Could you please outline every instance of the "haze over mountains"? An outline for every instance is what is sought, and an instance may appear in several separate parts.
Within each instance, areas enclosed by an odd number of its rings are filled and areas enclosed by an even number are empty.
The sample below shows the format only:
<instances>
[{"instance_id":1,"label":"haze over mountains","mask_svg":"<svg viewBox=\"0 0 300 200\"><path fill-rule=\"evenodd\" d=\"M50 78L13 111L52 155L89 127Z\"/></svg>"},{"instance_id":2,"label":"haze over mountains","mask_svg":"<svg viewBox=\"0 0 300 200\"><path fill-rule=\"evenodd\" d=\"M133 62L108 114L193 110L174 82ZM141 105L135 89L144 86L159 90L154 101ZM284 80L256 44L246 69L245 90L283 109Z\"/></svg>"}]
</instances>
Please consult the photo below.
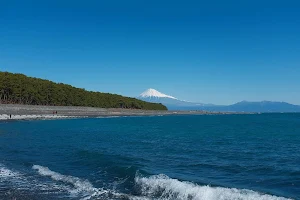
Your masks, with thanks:
<instances>
[{"instance_id":1,"label":"haze over mountains","mask_svg":"<svg viewBox=\"0 0 300 200\"><path fill-rule=\"evenodd\" d=\"M218 105L199 103L191 102L180 100L175 97L160 92L154 89L150 88L139 95L138 98L139 99L149 102L157 103L161 103L165 105L170 110L199 110L214 111L218 111L223 112L221 111L244 112L300 112L300 106L291 104L284 102L264 101L256 102L243 101L230 105Z\"/></svg>"}]
</instances>

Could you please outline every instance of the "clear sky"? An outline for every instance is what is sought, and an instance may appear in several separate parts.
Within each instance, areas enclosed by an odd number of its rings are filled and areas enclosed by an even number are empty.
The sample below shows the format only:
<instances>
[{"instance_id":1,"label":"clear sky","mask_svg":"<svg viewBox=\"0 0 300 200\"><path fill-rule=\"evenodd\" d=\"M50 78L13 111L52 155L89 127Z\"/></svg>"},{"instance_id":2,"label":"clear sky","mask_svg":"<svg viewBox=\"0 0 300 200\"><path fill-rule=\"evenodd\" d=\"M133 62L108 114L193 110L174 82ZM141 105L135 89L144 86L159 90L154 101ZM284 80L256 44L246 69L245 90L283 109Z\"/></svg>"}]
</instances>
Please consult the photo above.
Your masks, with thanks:
<instances>
[{"instance_id":1,"label":"clear sky","mask_svg":"<svg viewBox=\"0 0 300 200\"><path fill-rule=\"evenodd\" d=\"M33 1L0 0L0 70L23 73L27 75L65 83L89 90L116 93L128 96L136 96L148 88L152 88L184 100L206 103L229 104L244 100L255 101L265 100L284 101L300 105L300 1L280 0L258 0L182 1L144 0L74 1L53 0Z\"/></svg>"}]
</instances>

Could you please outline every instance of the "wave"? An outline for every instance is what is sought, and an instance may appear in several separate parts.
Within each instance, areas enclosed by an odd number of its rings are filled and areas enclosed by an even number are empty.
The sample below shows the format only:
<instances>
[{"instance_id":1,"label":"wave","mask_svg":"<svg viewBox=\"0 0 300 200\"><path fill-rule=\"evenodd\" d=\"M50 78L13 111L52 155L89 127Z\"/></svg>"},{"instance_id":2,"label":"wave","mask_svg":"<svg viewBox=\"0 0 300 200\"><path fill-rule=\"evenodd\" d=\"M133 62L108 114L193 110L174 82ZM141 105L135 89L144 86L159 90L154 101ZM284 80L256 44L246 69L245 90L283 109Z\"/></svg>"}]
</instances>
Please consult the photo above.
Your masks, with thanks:
<instances>
[{"instance_id":1,"label":"wave","mask_svg":"<svg viewBox=\"0 0 300 200\"><path fill-rule=\"evenodd\" d=\"M99 117L94 117L97 118L119 118L123 116L97 116Z\"/></svg>"},{"instance_id":2,"label":"wave","mask_svg":"<svg viewBox=\"0 0 300 200\"><path fill-rule=\"evenodd\" d=\"M155 199L164 200L213 200L288 200L288 198L272 196L274 195L263 194L253 191L244 189L228 188L204 186L197 185L193 183L189 182L183 182L176 179L172 179L165 175L155 175L148 177L142 177L137 175L135 179L136 185L140 191L141 195Z\"/></svg>"},{"instance_id":3,"label":"wave","mask_svg":"<svg viewBox=\"0 0 300 200\"><path fill-rule=\"evenodd\" d=\"M20 176L21 174L18 172L13 171L0 164L0 178L4 180L4 179L11 178L9 179L13 178L16 178Z\"/></svg>"},{"instance_id":4,"label":"wave","mask_svg":"<svg viewBox=\"0 0 300 200\"><path fill-rule=\"evenodd\" d=\"M52 171L47 167L45 167L37 165L33 165L33 169L37 170L40 175L44 176L48 176L52 178L53 180L57 181L61 181L63 182L72 184L76 189L77 187L78 191L90 191L94 192L96 190L89 181L85 180L82 180L76 177L70 176L66 176L56 172Z\"/></svg>"},{"instance_id":5,"label":"wave","mask_svg":"<svg viewBox=\"0 0 300 200\"><path fill-rule=\"evenodd\" d=\"M23 173L17 171L11 170L0 164L0 185L10 183L20 189L24 189L29 191L38 192L41 194L60 194L64 195L69 194L71 198L86 200L93 199L111 199L144 200L224 200L292 200L287 198L264 194L255 191L244 189L228 188L197 185L193 183L170 178L165 175L153 175L148 177L144 177L139 174L135 174L134 181L135 185L133 189L135 195L120 193L113 189L99 188L94 187L92 183L87 180L78 177L62 174L51 170L47 167L36 165L32 167L40 176L48 177L52 180L51 182L39 179L35 179Z\"/></svg>"},{"instance_id":6,"label":"wave","mask_svg":"<svg viewBox=\"0 0 300 200\"><path fill-rule=\"evenodd\" d=\"M71 184L73 187L68 190L69 193L74 195L79 196L84 200L90 199L94 197L100 198L100 197L104 198L109 196L113 196L117 197L123 195L111 190L100 188L96 188L87 180L81 179L77 177L65 175L53 171L46 167L38 165L33 165L32 169L37 170L37 171L40 175L50 177L52 180L57 181L68 184Z\"/></svg>"},{"instance_id":7,"label":"wave","mask_svg":"<svg viewBox=\"0 0 300 200\"><path fill-rule=\"evenodd\" d=\"M41 194L44 192L48 194L55 194L67 190L67 187L61 186L54 183L50 183L42 182L27 174L27 173L14 170L8 168L2 164L0 164L0 187L3 188L7 188L15 190L19 190L37 193Z\"/></svg>"}]
</instances>

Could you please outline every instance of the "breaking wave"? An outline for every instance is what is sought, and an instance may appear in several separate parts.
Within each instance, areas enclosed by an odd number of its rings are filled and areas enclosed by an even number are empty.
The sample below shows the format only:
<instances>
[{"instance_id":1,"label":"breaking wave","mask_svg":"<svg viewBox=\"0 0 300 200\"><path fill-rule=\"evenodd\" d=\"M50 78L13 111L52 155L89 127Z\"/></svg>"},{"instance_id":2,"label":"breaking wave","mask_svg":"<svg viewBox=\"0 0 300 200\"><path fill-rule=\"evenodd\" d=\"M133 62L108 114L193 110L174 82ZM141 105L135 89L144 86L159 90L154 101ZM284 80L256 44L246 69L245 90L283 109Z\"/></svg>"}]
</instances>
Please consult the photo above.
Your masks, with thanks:
<instances>
[{"instance_id":1,"label":"breaking wave","mask_svg":"<svg viewBox=\"0 0 300 200\"><path fill-rule=\"evenodd\" d=\"M82 180L76 177L70 176L66 176L56 172L52 171L47 167L40 166L38 165L34 165L32 168L38 171L39 174L43 176L47 176L51 178L56 181L60 181L71 184L76 188L78 192L83 191L88 191L93 192L96 190L90 182L86 180Z\"/></svg>"},{"instance_id":2,"label":"breaking wave","mask_svg":"<svg viewBox=\"0 0 300 200\"><path fill-rule=\"evenodd\" d=\"M34 165L32 168L36 170L40 175L50 177L52 180L61 182L63 183L72 185L73 187L69 188L68 192L71 194L82 197L82 199L90 199L94 197L100 197L104 198L110 196L122 196L122 195L111 190L107 190L102 188L95 188L88 180L84 180L77 177L64 175L57 172L51 171L48 167L44 167L39 165Z\"/></svg>"},{"instance_id":3,"label":"breaking wave","mask_svg":"<svg viewBox=\"0 0 300 200\"><path fill-rule=\"evenodd\" d=\"M197 200L288 200L283 197L278 197L266 194L262 194L254 191L243 189L228 188L205 186L201 186L194 184L190 182L183 182L176 179L172 179L165 175L156 175L145 178L147 177L136 176L135 181L138 188L143 196L161 200Z\"/></svg>"},{"instance_id":4,"label":"breaking wave","mask_svg":"<svg viewBox=\"0 0 300 200\"><path fill-rule=\"evenodd\" d=\"M0 178L4 180L4 179L11 178L9 179L14 178L18 178L21 174L18 172L13 171L0 164Z\"/></svg>"},{"instance_id":5,"label":"breaking wave","mask_svg":"<svg viewBox=\"0 0 300 200\"><path fill-rule=\"evenodd\" d=\"M46 167L34 164L32 168L41 176L50 178L51 182L43 180L34 180L25 174L23 173L11 170L0 164L0 185L8 183L8 181L15 185L17 184L19 189L24 189L34 191L43 191L47 193L52 191L57 194L69 194L71 198L86 200L91 199L110 199L143 200L290 200L287 198L274 196L267 194L263 194L255 191L244 189L229 188L205 186L198 185L190 182L180 181L176 179L172 179L165 175L156 175L145 177L137 174L134 179L135 186L134 191L135 195L120 193L113 189L99 188L94 187L88 180L83 179L73 176L60 174L60 173L53 171Z\"/></svg>"},{"instance_id":6,"label":"breaking wave","mask_svg":"<svg viewBox=\"0 0 300 200\"><path fill-rule=\"evenodd\" d=\"M67 187L62 186L54 183L49 183L40 181L36 179L32 176L24 172L22 172L10 169L5 166L1 164L0 165L0 188L5 189L9 189L21 191L33 192L37 194L44 194L42 193L53 194L60 193L63 191L67 190ZM4 197L0 195L0 198Z\"/></svg>"}]
</instances>

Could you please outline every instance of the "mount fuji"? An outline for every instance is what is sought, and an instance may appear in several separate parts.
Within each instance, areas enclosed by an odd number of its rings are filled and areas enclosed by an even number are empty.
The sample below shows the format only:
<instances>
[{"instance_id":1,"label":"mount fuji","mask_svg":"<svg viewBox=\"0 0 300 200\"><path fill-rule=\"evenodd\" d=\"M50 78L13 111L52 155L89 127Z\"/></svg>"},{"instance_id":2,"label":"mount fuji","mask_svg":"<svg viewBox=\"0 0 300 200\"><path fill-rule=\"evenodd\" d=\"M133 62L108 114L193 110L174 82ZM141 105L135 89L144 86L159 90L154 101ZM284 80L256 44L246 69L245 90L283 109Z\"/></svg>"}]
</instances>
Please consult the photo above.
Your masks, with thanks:
<instances>
[{"instance_id":1,"label":"mount fuji","mask_svg":"<svg viewBox=\"0 0 300 200\"><path fill-rule=\"evenodd\" d=\"M156 99L161 98L166 98L171 99L178 100L178 99L172 96L164 94L154 89L151 88L147 90L142 93L141 93L139 97L144 98Z\"/></svg>"},{"instance_id":2,"label":"mount fuji","mask_svg":"<svg viewBox=\"0 0 300 200\"><path fill-rule=\"evenodd\" d=\"M162 93L154 89L150 88L151 89L148 89L139 95L137 98L142 100L145 101L155 103L160 103L168 107L169 110L192 110L199 109L205 106L208 106L209 104L196 103L180 100L173 96Z\"/></svg>"},{"instance_id":3,"label":"mount fuji","mask_svg":"<svg viewBox=\"0 0 300 200\"><path fill-rule=\"evenodd\" d=\"M154 89L150 88L139 95L137 98L149 102L156 103L160 103L166 106L170 110L194 110L215 111L220 112L224 111L229 112L300 112L300 106L291 104L284 102L265 101L255 102L242 101L231 105L216 105L210 104L196 103L180 100L173 96L162 93Z\"/></svg>"}]
</instances>

